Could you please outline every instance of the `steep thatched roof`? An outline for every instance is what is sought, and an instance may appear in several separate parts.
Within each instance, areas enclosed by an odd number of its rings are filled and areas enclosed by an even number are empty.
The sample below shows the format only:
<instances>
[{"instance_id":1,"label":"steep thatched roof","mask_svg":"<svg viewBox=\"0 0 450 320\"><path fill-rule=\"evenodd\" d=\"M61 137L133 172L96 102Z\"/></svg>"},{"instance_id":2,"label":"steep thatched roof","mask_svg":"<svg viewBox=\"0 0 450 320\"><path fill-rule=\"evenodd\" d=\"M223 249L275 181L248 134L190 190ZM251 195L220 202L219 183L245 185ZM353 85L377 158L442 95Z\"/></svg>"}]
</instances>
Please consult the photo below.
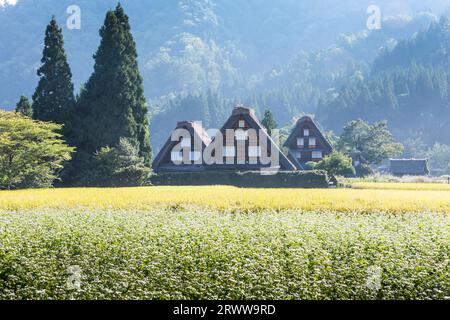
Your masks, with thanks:
<instances>
[{"instance_id":1,"label":"steep thatched roof","mask_svg":"<svg viewBox=\"0 0 450 320\"><path fill-rule=\"evenodd\" d=\"M233 126L239 119L243 119L249 124L251 128L256 130L262 133L262 136L266 138L268 142L268 150L271 152L277 152L279 155L280 166L281 170L291 171L295 171L296 167L287 157L281 150L272 138L268 135L267 131L258 119L254 110L250 108L241 105L234 108L232 114L225 123L221 130L222 133L225 134L226 130L233 128Z\"/></svg>"},{"instance_id":2,"label":"steep thatched roof","mask_svg":"<svg viewBox=\"0 0 450 320\"><path fill-rule=\"evenodd\" d=\"M202 125L201 122L193 121L181 121L177 123L175 130L180 129L185 129L189 131L192 137L194 135L194 141L201 141L202 145L202 150L211 143L211 139ZM175 145L179 143L178 141L172 141L170 136L157 156L153 161L152 168L156 171L165 157L171 152Z\"/></svg>"},{"instance_id":3,"label":"steep thatched roof","mask_svg":"<svg viewBox=\"0 0 450 320\"><path fill-rule=\"evenodd\" d=\"M328 152L331 152L333 148L328 140L323 134L317 125L311 117L307 116L303 116L302 118L297 121L296 125L289 136L284 145L286 147L290 147L288 146L294 143L295 143L297 137L299 136L301 128L303 128L304 125L308 124L317 134L317 138L321 140L325 147Z\"/></svg>"}]
</instances>

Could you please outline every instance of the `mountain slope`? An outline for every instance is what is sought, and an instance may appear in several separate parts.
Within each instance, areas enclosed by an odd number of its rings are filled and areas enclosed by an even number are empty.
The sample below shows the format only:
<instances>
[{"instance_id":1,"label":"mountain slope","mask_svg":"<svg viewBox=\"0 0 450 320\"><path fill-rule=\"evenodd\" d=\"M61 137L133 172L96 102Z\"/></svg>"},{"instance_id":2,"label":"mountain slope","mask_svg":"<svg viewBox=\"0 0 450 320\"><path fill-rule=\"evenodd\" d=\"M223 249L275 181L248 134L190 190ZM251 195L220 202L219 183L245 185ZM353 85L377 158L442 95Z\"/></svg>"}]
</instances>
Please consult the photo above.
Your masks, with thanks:
<instances>
[{"instance_id":1,"label":"mountain slope","mask_svg":"<svg viewBox=\"0 0 450 320\"><path fill-rule=\"evenodd\" d=\"M443 143L450 144L450 82L450 21L442 18L439 23L434 23L428 28L409 39L401 42L391 50L387 50L376 59L372 72L372 76L365 79L350 80L339 90L337 94L319 107L318 116L327 127L338 131L348 121L358 118L373 121L388 120L395 135L403 140L412 139L419 139L429 145L436 143Z\"/></svg>"},{"instance_id":2,"label":"mountain slope","mask_svg":"<svg viewBox=\"0 0 450 320\"><path fill-rule=\"evenodd\" d=\"M341 33L351 34L364 29L367 17L366 10L371 1L351 0L332 1L326 0L287 0L280 2L265 0L230 1L226 0L124 0L123 4L130 18L137 45L148 98L157 98L178 93L193 93L211 89L220 89L230 93L245 85L255 76L259 77L274 67L279 68L302 51L316 51L330 46ZM35 71L38 67L41 54L44 28L54 13L64 30L68 55L77 89L86 81L92 70L93 56L99 41L98 30L103 21L106 10L115 6L116 0L80 0L76 3L81 9L82 25L81 30L68 30L65 26L67 6L74 4L69 0L18 0L16 5L0 8L0 92L0 105L12 106L21 94L30 96L36 85ZM413 15L421 10L432 8L436 14L442 12L448 5L448 0L431 0L424 4L420 0L406 1L394 1L383 0L378 3L387 15L402 13Z\"/></svg>"}]
</instances>

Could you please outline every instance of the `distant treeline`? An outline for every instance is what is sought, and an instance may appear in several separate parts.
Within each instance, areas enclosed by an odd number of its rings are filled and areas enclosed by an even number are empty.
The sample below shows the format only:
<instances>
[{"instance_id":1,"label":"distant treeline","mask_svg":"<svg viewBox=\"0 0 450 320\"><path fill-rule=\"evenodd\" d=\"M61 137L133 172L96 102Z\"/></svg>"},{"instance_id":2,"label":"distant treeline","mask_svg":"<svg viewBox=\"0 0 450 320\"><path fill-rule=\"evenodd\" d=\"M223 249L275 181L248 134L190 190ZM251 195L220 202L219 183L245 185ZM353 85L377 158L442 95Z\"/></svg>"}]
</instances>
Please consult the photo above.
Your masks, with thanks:
<instances>
[{"instance_id":1,"label":"distant treeline","mask_svg":"<svg viewBox=\"0 0 450 320\"><path fill-rule=\"evenodd\" d=\"M403 141L409 138L421 138L426 144L431 145L437 142L450 144L450 102L449 97L450 70L442 66L421 66L414 63L408 68L398 68L380 73L366 81L355 81L347 83L340 91L338 97L328 101L322 101L319 105L317 113L321 122L329 129L338 130L351 119L360 118L370 121L388 120L394 134Z\"/></svg>"}]
</instances>

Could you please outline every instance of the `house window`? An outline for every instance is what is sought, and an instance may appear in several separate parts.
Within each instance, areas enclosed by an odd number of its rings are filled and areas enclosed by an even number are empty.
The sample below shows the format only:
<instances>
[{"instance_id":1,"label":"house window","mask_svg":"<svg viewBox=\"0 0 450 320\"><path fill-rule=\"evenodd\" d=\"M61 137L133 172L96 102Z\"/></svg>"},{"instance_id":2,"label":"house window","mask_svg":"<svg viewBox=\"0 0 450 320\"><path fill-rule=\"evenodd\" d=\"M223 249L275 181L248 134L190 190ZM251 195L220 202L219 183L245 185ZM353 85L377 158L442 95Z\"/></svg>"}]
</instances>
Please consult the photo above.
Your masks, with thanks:
<instances>
[{"instance_id":1,"label":"house window","mask_svg":"<svg viewBox=\"0 0 450 320\"><path fill-rule=\"evenodd\" d=\"M261 157L261 148L257 146L250 146L248 150L249 156L250 157Z\"/></svg>"},{"instance_id":2,"label":"house window","mask_svg":"<svg viewBox=\"0 0 450 320\"><path fill-rule=\"evenodd\" d=\"M313 151L312 154L312 159L322 159L323 156L322 151Z\"/></svg>"},{"instance_id":3,"label":"house window","mask_svg":"<svg viewBox=\"0 0 450 320\"><path fill-rule=\"evenodd\" d=\"M244 128L245 126L245 121L243 120L239 120L239 128Z\"/></svg>"},{"instance_id":4,"label":"house window","mask_svg":"<svg viewBox=\"0 0 450 320\"><path fill-rule=\"evenodd\" d=\"M316 147L316 138L312 137L313 138L309 138L309 147Z\"/></svg>"},{"instance_id":5,"label":"house window","mask_svg":"<svg viewBox=\"0 0 450 320\"><path fill-rule=\"evenodd\" d=\"M305 128L304 131L304 136L307 137L309 136L310 132L308 128Z\"/></svg>"},{"instance_id":6,"label":"house window","mask_svg":"<svg viewBox=\"0 0 450 320\"><path fill-rule=\"evenodd\" d=\"M247 138L247 131L241 130L236 130L235 134L236 138L236 140L243 141L245 141Z\"/></svg>"},{"instance_id":7,"label":"house window","mask_svg":"<svg viewBox=\"0 0 450 320\"><path fill-rule=\"evenodd\" d=\"M304 138L297 138L297 146L299 147L303 147L304 145L304 140L305 142Z\"/></svg>"},{"instance_id":8,"label":"house window","mask_svg":"<svg viewBox=\"0 0 450 320\"><path fill-rule=\"evenodd\" d=\"M182 138L181 141L181 147L184 148L190 148L191 146L191 139L189 138Z\"/></svg>"},{"instance_id":9,"label":"house window","mask_svg":"<svg viewBox=\"0 0 450 320\"><path fill-rule=\"evenodd\" d=\"M236 151L234 146L227 146L223 148L223 156L226 157L235 157L236 155Z\"/></svg>"},{"instance_id":10,"label":"house window","mask_svg":"<svg viewBox=\"0 0 450 320\"><path fill-rule=\"evenodd\" d=\"M302 154L299 150L297 153L297 157L296 158L300 160L302 159Z\"/></svg>"},{"instance_id":11,"label":"house window","mask_svg":"<svg viewBox=\"0 0 450 320\"><path fill-rule=\"evenodd\" d=\"M172 151L171 154L171 161L176 162L174 161L178 162L183 161L183 152L181 151Z\"/></svg>"}]
</instances>

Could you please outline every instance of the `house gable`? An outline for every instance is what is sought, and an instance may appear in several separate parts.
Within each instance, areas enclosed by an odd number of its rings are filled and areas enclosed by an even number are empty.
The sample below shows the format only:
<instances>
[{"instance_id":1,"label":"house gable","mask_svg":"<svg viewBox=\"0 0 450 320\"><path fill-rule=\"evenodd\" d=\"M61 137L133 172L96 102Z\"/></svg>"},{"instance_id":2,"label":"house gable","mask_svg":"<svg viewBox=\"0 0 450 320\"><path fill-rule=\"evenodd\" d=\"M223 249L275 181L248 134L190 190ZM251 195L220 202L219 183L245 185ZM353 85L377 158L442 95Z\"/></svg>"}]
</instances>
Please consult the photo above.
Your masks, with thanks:
<instances>
[{"instance_id":1,"label":"house gable","mask_svg":"<svg viewBox=\"0 0 450 320\"><path fill-rule=\"evenodd\" d=\"M153 170L156 172L173 172L215 170L243 170L248 171L257 170L270 167L272 164L265 164L260 161L262 155L271 156L273 151L278 153L279 164L278 169L288 171L295 171L296 167L282 152L258 120L253 110L240 106L234 109L231 115L220 130L220 134L223 139L223 163L209 164L192 162L187 164L178 164L174 163L174 157L180 159L183 155L173 155L173 149L182 142L180 141L172 141L171 136L167 141L153 162ZM191 133L191 137L197 137L190 142L192 153L201 150L202 156L204 151L211 143L211 139L199 123L195 122L185 122L179 122L176 129L187 129ZM227 139L227 130L232 130L233 135L231 139ZM194 146L194 141L201 141L201 146ZM249 129L256 130L250 133ZM262 143L258 140L262 137Z\"/></svg>"},{"instance_id":2,"label":"house gable","mask_svg":"<svg viewBox=\"0 0 450 320\"><path fill-rule=\"evenodd\" d=\"M172 136L168 138L165 144L153 162L152 167L155 172L189 171L201 171L205 169L203 165L196 163L198 159L202 157L202 153L211 141L211 139L203 128L201 122L183 121L178 123L176 129L184 129L188 131L190 136L190 141L183 144L182 137L177 141L172 141ZM184 160L184 151L174 151L175 146L180 145L185 150L189 149L191 153L187 156L191 163L183 164L177 164L174 162Z\"/></svg>"},{"instance_id":3,"label":"house gable","mask_svg":"<svg viewBox=\"0 0 450 320\"><path fill-rule=\"evenodd\" d=\"M223 165L215 166L219 169L230 170L258 170L264 167L269 167L260 162L260 156L265 152L269 157L273 152L277 152L279 156L279 169L289 171L296 170L295 166L282 152L277 145L269 135L257 118L254 110L241 106L237 106L233 111L231 115L220 130L225 148L224 161ZM245 143L245 149L244 156L238 157L237 147L239 143ZM246 133L250 129L254 129L256 133L254 143L250 144L250 137ZM227 130L235 130L235 135L233 141L227 141ZM227 153L233 157L232 164L227 164ZM265 141L261 144L259 140L260 135ZM253 163L250 158L253 158Z\"/></svg>"},{"instance_id":4,"label":"house gable","mask_svg":"<svg viewBox=\"0 0 450 320\"><path fill-rule=\"evenodd\" d=\"M289 149L289 159L296 165L299 170L304 169L306 163L311 161L316 162L321 161L324 157L332 152L333 148L329 142L322 133L312 118L305 116L298 120L294 129L284 145Z\"/></svg>"}]
</instances>

